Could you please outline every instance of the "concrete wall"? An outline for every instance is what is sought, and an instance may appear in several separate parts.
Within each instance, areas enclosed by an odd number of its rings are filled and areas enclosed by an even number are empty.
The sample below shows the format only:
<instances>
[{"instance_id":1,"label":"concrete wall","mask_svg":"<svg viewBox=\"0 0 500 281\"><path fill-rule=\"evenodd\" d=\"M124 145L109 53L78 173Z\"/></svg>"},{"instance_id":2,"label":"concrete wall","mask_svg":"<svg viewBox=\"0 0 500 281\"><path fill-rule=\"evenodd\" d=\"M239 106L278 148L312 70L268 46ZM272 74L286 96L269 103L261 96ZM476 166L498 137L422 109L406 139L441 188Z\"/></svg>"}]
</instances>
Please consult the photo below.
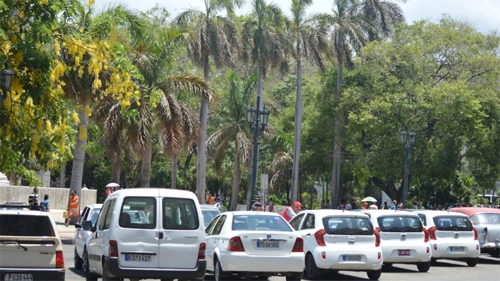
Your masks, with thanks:
<instances>
[{"instance_id":1,"label":"concrete wall","mask_svg":"<svg viewBox=\"0 0 500 281\"><path fill-rule=\"evenodd\" d=\"M69 194L70 188L64 188L39 187L39 201L43 200L45 194L49 194L50 208L53 209L66 209L68 204ZM24 202L28 203L29 196L33 191L33 187L21 186L0 186L0 204L4 204L7 202ZM80 203L80 208L83 209L86 205L91 204L95 204L97 197L97 190L81 190Z\"/></svg>"}]
</instances>

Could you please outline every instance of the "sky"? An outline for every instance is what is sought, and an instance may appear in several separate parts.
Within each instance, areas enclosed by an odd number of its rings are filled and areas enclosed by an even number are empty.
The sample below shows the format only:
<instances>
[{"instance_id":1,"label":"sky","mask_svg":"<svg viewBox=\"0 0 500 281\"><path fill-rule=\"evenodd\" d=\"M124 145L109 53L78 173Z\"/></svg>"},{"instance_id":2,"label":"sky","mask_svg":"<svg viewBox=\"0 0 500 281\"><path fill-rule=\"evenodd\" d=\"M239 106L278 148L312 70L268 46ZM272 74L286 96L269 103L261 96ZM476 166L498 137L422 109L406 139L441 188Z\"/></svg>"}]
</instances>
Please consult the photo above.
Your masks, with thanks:
<instances>
[{"instance_id":1,"label":"sky","mask_svg":"<svg viewBox=\"0 0 500 281\"><path fill-rule=\"evenodd\" d=\"M480 31L486 33L491 31L500 29L500 1L495 0L407 0L405 4L400 1L392 1L400 3L408 23L418 20L424 19L437 22L445 13L455 19L469 22ZM156 3L161 6L165 7L173 16L189 8L204 10L204 0L100 0L95 0L95 5L98 11L107 6L118 3L125 4L130 8L145 11L155 6ZM324 12L330 12L332 6L333 0L313 0L313 4L307 11L311 13ZM279 6L289 15L290 6L291 0L268 0L267 3L274 3ZM241 13L247 13L249 8L248 7L241 11ZM249 6L251 0L247 0L247 6Z\"/></svg>"}]
</instances>

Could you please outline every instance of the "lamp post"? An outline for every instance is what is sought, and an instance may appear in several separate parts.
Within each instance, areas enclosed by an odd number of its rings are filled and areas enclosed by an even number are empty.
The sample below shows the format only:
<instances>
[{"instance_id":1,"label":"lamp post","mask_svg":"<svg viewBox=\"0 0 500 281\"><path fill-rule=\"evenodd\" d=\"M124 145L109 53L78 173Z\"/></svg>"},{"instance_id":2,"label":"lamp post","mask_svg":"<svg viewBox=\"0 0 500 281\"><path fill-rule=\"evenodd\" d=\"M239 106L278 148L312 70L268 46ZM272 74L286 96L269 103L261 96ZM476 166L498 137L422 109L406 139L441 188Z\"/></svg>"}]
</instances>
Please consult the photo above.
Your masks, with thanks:
<instances>
[{"instance_id":1,"label":"lamp post","mask_svg":"<svg viewBox=\"0 0 500 281\"><path fill-rule=\"evenodd\" d=\"M251 207L257 198L257 190L256 185L258 169L258 157L260 140L260 136L268 122L269 112L264 108L260 111L260 98L258 95L256 103L256 108L252 107L247 109L247 121L249 124L253 134L253 150L251 186L251 191L250 205Z\"/></svg>"},{"instance_id":2,"label":"lamp post","mask_svg":"<svg viewBox=\"0 0 500 281\"><path fill-rule=\"evenodd\" d=\"M404 175L403 198L403 208L408 208L407 204L407 200L409 184L409 160L411 152L415 143L415 139L416 135L413 131L408 133L404 130L400 132L401 143L402 143L405 154L405 171Z\"/></svg>"},{"instance_id":3,"label":"lamp post","mask_svg":"<svg viewBox=\"0 0 500 281\"><path fill-rule=\"evenodd\" d=\"M0 94L0 107L7 95L7 91L9 91L11 87L14 74L13 70L8 69L8 65L6 68L1 71L0 72L0 86L2 90Z\"/></svg>"}]
</instances>

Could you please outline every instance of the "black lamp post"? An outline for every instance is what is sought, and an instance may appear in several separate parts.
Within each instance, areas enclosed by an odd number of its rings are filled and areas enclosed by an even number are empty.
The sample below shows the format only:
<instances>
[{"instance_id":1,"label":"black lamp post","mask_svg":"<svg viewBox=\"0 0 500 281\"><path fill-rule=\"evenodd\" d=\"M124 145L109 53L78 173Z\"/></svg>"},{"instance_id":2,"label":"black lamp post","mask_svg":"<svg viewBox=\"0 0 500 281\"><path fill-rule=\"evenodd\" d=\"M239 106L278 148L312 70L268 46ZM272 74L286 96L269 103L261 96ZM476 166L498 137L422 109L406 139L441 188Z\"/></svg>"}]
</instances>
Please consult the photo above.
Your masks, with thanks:
<instances>
[{"instance_id":1,"label":"black lamp post","mask_svg":"<svg viewBox=\"0 0 500 281\"><path fill-rule=\"evenodd\" d=\"M0 73L0 86L2 90L0 94L0 107L7 95L7 91L9 91L11 87L14 74L13 70L8 69L8 65L7 68L3 69Z\"/></svg>"},{"instance_id":2,"label":"black lamp post","mask_svg":"<svg viewBox=\"0 0 500 281\"><path fill-rule=\"evenodd\" d=\"M268 122L268 119L270 112L265 109L265 107L260 111L260 98L258 95L256 104L256 108L252 107L247 109L247 121L249 124L253 134L253 150L251 188L250 208L257 199L257 189L256 184L258 168L258 157L260 140L260 136Z\"/></svg>"},{"instance_id":3,"label":"black lamp post","mask_svg":"<svg viewBox=\"0 0 500 281\"><path fill-rule=\"evenodd\" d=\"M405 172L404 177L403 198L403 208L408 208L407 204L407 200L409 184L409 160L411 152L415 143L415 139L416 135L413 131L408 133L404 130L400 132L400 134L401 142L403 146L405 154Z\"/></svg>"}]
</instances>

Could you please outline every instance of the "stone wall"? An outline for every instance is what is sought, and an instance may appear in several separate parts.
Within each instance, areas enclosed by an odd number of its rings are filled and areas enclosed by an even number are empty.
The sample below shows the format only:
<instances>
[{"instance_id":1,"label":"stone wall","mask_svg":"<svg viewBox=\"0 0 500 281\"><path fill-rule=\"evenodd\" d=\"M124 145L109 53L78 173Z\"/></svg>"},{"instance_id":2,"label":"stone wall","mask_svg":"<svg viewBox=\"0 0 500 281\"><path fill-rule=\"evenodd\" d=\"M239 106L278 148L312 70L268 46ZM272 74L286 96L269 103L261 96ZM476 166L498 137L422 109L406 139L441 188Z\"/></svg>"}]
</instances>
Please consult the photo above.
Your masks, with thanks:
<instances>
[{"instance_id":1,"label":"stone wall","mask_svg":"<svg viewBox=\"0 0 500 281\"><path fill-rule=\"evenodd\" d=\"M38 187L39 189L39 201L43 200L45 194L49 194L50 208L53 209L66 209L68 204L69 194L70 188L65 188ZM4 204L7 202L24 202L28 203L29 196L33 191L33 187L21 186L0 186L0 204ZM97 190L81 190L80 203L80 208L83 209L86 205L91 204L95 204L97 199Z\"/></svg>"}]
</instances>

